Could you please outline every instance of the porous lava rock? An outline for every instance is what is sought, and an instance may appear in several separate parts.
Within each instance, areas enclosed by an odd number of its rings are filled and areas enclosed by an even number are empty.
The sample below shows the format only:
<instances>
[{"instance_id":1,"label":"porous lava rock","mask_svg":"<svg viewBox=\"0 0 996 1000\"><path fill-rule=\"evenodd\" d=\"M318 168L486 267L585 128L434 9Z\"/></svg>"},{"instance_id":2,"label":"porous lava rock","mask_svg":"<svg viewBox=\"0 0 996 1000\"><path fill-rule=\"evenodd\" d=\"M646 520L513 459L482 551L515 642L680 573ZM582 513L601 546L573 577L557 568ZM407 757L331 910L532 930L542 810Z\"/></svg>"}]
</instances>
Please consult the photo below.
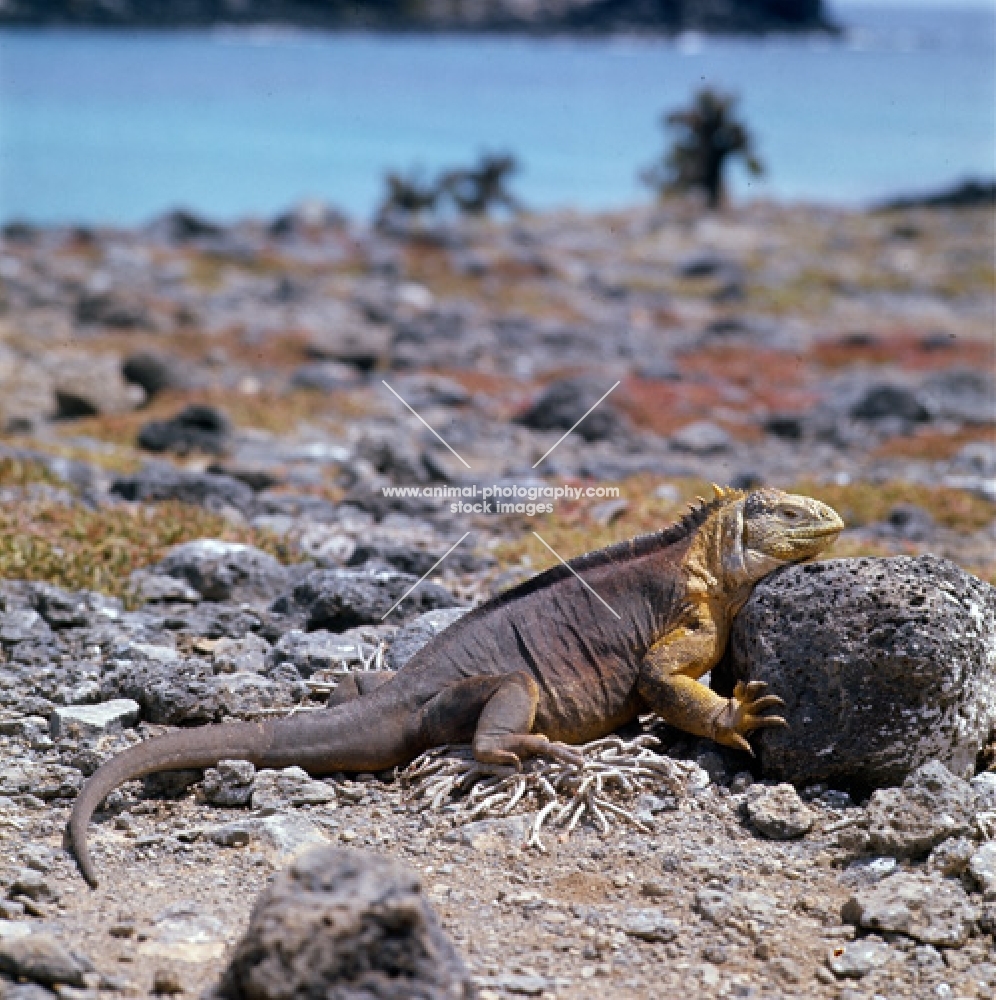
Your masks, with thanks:
<instances>
[{"instance_id":1,"label":"porous lava rock","mask_svg":"<svg viewBox=\"0 0 996 1000\"><path fill-rule=\"evenodd\" d=\"M272 556L252 546L215 539L200 539L175 546L156 568L159 573L187 581L206 601L235 601L261 607L273 602L291 583L291 573Z\"/></svg>"},{"instance_id":2,"label":"porous lava rock","mask_svg":"<svg viewBox=\"0 0 996 1000\"><path fill-rule=\"evenodd\" d=\"M476 994L469 975L425 898L416 873L400 863L372 853L336 848L317 848L297 858L258 899L247 930L213 995L228 1000L288 1000L299 997L320 997L335 1000L383 1000L403 997L415 1000L468 1000Z\"/></svg>"},{"instance_id":3,"label":"porous lava rock","mask_svg":"<svg viewBox=\"0 0 996 1000\"><path fill-rule=\"evenodd\" d=\"M611 380L580 376L557 381L548 386L540 396L516 421L534 430L554 431L575 429L577 434L586 441L597 441L615 437L624 432L626 425L624 419L608 400L599 404L612 386Z\"/></svg>"},{"instance_id":4,"label":"porous lava rock","mask_svg":"<svg viewBox=\"0 0 996 1000\"><path fill-rule=\"evenodd\" d=\"M173 452L184 456L194 450L216 455L223 454L227 449L231 426L226 416L214 407L202 404L190 404L172 418L164 421L150 421L141 428L138 437L138 446L152 452Z\"/></svg>"},{"instance_id":5,"label":"porous lava rock","mask_svg":"<svg viewBox=\"0 0 996 1000\"><path fill-rule=\"evenodd\" d=\"M362 625L378 625L389 613L402 620L426 611L457 606L458 602L443 586L426 581L420 584L417 577L395 571L390 567L316 570L297 583L291 592L278 599L272 607L279 614L303 614L306 631L325 630L338 633Z\"/></svg>"},{"instance_id":6,"label":"porous lava rock","mask_svg":"<svg viewBox=\"0 0 996 1000\"><path fill-rule=\"evenodd\" d=\"M900 785L912 771L929 760L939 760L958 776L971 777L979 754L996 727L996 589L944 559L927 555L915 557L841 559L787 567L762 580L736 619L725 658L712 674L715 689L727 694L736 679L763 680L783 701L787 728L761 730L754 741L763 777L804 785L820 782L864 789Z\"/></svg>"},{"instance_id":7,"label":"porous lava rock","mask_svg":"<svg viewBox=\"0 0 996 1000\"><path fill-rule=\"evenodd\" d=\"M244 514L252 512L255 500L254 491L246 484L230 476L180 469L163 462L150 462L135 474L118 477L112 484L110 493L132 502L161 502L175 500L218 512L233 509Z\"/></svg>"}]
</instances>

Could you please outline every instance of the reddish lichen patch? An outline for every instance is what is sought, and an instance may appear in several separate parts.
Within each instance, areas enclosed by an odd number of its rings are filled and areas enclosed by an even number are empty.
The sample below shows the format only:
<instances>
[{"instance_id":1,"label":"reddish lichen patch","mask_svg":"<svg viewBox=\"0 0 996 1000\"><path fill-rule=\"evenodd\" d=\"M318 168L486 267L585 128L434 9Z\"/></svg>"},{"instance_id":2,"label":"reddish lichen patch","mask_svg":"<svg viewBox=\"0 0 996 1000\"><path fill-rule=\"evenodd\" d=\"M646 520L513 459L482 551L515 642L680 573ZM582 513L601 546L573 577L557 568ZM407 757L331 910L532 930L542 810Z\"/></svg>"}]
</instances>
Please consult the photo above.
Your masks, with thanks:
<instances>
[{"instance_id":1,"label":"reddish lichen patch","mask_svg":"<svg viewBox=\"0 0 996 1000\"><path fill-rule=\"evenodd\" d=\"M996 360L996 353L992 344L985 341L927 331L900 329L885 333L856 331L831 338L814 345L811 358L824 368L837 369L858 365L891 365L910 370L937 370L955 367L973 367L991 368Z\"/></svg>"}]
</instances>

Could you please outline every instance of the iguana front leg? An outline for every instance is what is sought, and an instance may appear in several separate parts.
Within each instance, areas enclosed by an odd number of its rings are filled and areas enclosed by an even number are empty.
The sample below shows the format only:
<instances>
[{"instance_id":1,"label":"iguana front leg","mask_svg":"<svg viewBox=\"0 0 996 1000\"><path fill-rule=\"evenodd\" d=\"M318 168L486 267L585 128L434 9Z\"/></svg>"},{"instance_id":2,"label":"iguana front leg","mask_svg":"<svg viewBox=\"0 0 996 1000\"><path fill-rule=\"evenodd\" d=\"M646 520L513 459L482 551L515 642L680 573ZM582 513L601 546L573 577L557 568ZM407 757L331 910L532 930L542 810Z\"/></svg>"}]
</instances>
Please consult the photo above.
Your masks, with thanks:
<instances>
[{"instance_id":1,"label":"iguana front leg","mask_svg":"<svg viewBox=\"0 0 996 1000\"><path fill-rule=\"evenodd\" d=\"M669 632L651 648L641 665L638 689L653 711L670 724L689 733L710 738L721 744L752 753L750 746L744 737L755 728L787 725L782 717L760 714L785 703L778 696L762 694L766 686L763 682L737 683L732 699L723 698L697 680L718 662L726 643L728 628L719 615L703 603L690 608L684 623Z\"/></svg>"}]
</instances>

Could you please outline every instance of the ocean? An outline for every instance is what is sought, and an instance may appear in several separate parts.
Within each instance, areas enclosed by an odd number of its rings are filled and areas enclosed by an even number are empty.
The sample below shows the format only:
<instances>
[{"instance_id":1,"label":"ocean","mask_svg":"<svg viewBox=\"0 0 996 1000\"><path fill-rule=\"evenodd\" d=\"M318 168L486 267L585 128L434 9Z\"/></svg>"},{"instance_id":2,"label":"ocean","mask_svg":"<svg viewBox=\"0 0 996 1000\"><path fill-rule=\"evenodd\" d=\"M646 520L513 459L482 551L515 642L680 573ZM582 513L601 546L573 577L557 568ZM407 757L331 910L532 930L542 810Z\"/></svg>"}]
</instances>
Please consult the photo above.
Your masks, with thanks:
<instances>
[{"instance_id":1,"label":"ocean","mask_svg":"<svg viewBox=\"0 0 996 1000\"><path fill-rule=\"evenodd\" d=\"M427 172L470 163L483 151L511 151L522 165L513 189L530 208L611 209L649 198L637 177L664 149L661 112L683 105L704 84L735 92L768 171L759 181L733 169L733 195L861 206L890 195L941 188L969 176L992 177L996 171L996 18L993 8L847 7L837 13L848 29L840 39L814 36L741 39L686 34L676 38L547 39L310 32L276 29L153 32L44 29L0 30L0 220L135 225L178 205L217 219L270 216L305 198L322 198L356 218L368 218L381 198L385 171L421 167Z\"/></svg>"}]
</instances>

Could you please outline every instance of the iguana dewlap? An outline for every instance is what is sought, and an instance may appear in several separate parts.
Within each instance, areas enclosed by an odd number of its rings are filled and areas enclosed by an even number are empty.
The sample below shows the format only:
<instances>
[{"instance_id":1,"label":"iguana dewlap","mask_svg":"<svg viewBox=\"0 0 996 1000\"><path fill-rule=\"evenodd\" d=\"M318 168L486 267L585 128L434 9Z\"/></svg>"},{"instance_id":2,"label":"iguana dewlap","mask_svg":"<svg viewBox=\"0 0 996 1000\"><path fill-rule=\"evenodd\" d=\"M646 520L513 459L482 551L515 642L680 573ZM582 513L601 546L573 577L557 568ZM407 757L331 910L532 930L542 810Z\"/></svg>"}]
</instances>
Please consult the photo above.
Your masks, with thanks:
<instances>
[{"instance_id":1,"label":"iguana dewlap","mask_svg":"<svg viewBox=\"0 0 996 1000\"><path fill-rule=\"evenodd\" d=\"M77 799L69 823L70 838L84 876L94 886L97 880L85 841L89 818L110 791L123 782L157 771L212 766L223 759L245 759L265 768L303 767L315 776L342 771L377 771L408 762L430 747L469 741L482 762L517 765L521 758L545 754L577 762L581 756L567 745L593 741L650 710L680 729L749 751L745 736L755 728L786 724L780 717L761 714L783 703L758 684L739 685L732 698L722 698L698 681L721 657L733 618L757 581L781 565L811 558L829 546L845 526L835 511L814 499L767 489L747 493L716 488L716 497L695 507L676 525L578 557L537 576L479 606L445 630L377 690L325 710L264 722L222 724L168 734L137 744L108 761L91 776Z\"/></svg>"}]
</instances>

